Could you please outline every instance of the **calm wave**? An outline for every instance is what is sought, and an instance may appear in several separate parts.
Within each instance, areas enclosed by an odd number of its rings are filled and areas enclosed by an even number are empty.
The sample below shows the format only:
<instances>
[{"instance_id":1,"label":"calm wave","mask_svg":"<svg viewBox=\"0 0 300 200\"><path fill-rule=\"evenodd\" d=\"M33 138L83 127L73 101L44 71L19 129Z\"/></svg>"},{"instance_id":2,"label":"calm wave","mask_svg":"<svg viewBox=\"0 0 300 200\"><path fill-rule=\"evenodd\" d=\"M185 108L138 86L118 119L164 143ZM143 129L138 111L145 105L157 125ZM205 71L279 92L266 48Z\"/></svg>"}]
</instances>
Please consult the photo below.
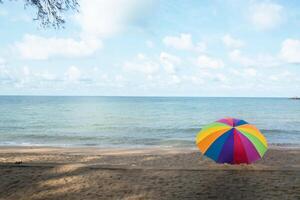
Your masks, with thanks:
<instances>
[{"instance_id":1,"label":"calm wave","mask_svg":"<svg viewBox=\"0 0 300 200\"><path fill-rule=\"evenodd\" d=\"M149 146L153 145L170 146L194 146L194 138L203 125L227 116L240 118L256 125L268 139L268 143L300 145L300 101L281 98L228 98L164 97L56 97L0 96L0 145L35 145L70 146L99 146L103 147L112 146Z\"/></svg>"}]
</instances>

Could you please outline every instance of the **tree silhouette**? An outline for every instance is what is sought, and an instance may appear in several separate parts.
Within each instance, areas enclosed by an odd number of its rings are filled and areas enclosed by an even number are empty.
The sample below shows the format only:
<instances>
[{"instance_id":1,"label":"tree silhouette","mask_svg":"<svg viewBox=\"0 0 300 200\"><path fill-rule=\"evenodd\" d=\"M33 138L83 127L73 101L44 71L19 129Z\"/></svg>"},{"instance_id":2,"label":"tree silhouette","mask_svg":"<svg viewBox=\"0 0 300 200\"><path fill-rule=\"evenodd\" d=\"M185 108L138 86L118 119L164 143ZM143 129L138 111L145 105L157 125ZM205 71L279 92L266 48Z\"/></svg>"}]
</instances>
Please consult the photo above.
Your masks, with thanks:
<instances>
[{"instance_id":1,"label":"tree silhouette","mask_svg":"<svg viewBox=\"0 0 300 200\"><path fill-rule=\"evenodd\" d=\"M36 17L32 19L37 20L38 20L43 27L51 27L58 28L63 27L64 23L65 25L65 20L63 16L64 13L69 10L73 10L78 11L78 9L79 5L78 0L18 0L24 2L24 7L30 6L34 7L37 11ZM6 1L4 0L0 0L0 3L4 3Z\"/></svg>"}]
</instances>

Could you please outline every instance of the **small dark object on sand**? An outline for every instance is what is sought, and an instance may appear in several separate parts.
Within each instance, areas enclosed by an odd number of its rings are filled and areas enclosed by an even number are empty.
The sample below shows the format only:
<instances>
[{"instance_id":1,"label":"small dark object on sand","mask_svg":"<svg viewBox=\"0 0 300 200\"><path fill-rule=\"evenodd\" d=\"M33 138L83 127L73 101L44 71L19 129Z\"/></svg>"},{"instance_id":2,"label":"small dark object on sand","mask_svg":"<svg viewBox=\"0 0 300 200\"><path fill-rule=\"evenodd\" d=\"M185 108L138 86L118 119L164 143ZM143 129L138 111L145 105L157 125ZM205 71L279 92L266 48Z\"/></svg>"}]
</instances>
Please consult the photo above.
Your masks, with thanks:
<instances>
[{"instance_id":1,"label":"small dark object on sand","mask_svg":"<svg viewBox=\"0 0 300 200\"><path fill-rule=\"evenodd\" d=\"M22 161L16 161L15 164L22 164Z\"/></svg>"}]
</instances>

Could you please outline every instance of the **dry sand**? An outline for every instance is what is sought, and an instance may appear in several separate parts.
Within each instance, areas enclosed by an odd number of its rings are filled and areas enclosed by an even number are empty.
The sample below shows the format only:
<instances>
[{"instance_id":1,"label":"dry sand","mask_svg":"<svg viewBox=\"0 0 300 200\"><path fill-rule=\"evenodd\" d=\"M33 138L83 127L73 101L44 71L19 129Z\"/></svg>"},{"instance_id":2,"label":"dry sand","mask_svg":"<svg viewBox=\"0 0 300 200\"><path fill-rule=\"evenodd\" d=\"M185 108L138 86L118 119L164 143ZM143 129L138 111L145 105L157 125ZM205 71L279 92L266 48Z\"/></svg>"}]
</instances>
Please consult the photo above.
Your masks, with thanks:
<instances>
[{"instance_id":1,"label":"dry sand","mask_svg":"<svg viewBox=\"0 0 300 200\"><path fill-rule=\"evenodd\" d=\"M242 165L236 166L224 164L220 165L204 157L195 149L160 149L156 148L146 149L115 149L81 148L11 147L0 147L0 199L9 199L13 200L22 199L26 200L35 199L43 200L48 199L131 199L247 199L300 199L300 149L272 148L268 150L263 160L251 165Z\"/></svg>"}]
</instances>

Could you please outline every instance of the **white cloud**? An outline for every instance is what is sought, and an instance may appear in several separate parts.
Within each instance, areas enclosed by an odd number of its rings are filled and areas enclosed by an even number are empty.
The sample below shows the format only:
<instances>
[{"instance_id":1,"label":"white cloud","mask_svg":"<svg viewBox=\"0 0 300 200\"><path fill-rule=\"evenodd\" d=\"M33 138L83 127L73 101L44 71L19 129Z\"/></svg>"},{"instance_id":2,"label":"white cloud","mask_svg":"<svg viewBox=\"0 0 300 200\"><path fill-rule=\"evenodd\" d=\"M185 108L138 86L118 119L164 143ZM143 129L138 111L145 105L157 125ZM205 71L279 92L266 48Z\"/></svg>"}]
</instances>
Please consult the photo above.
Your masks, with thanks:
<instances>
[{"instance_id":1,"label":"white cloud","mask_svg":"<svg viewBox=\"0 0 300 200\"><path fill-rule=\"evenodd\" d=\"M232 37L231 35L227 34L228 35L224 35L222 39L223 42L226 47L235 49L237 48L241 48L244 44L242 40L238 39Z\"/></svg>"},{"instance_id":2,"label":"white cloud","mask_svg":"<svg viewBox=\"0 0 300 200\"><path fill-rule=\"evenodd\" d=\"M257 75L257 70L253 68L246 68L244 71L246 75L252 76L252 77Z\"/></svg>"},{"instance_id":3,"label":"white cloud","mask_svg":"<svg viewBox=\"0 0 300 200\"><path fill-rule=\"evenodd\" d=\"M210 57L206 55L200 55L197 59L196 63L199 67L204 68L210 68L215 69L224 67L224 64L222 60L220 59Z\"/></svg>"},{"instance_id":4,"label":"white cloud","mask_svg":"<svg viewBox=\"0 0 300 200\"><path fill-rule=\"evenodd\" d=\"M178 57L174 55L166 53L167 52L161 52L160 56L160 60L165 70L168 74L173 74L177 71L176 70L175 66L181 63L181 59Z\"/></svg>"},{"instance_id":5,"label":"white cloud","mask_svg":"<svg viewBox=\"0 0 300 200\"><path fill-rule=\"evenodd\" d=\"M150 48L153 48L154 47L154 43L150 40L147 40L146 42L146 46Z\"/></svg>"},{"instance_id":6,"label":"white cloud","mask_svg":"<svg viewBox=\"0 0 300 200\"><path fill-rule=\"evenodd\" d=\"M228 80L228 78L223 74L219 74L221 73L214 75L216 81L223 82L229 81Z\"/></svg>"},{"instance_id":7,"label":"white cloud","mask_svg":"<svg viewBox=\"0 0 300 200\"><path fill-rule=\"evenodd\" d=\"M8 11L3 9L0 9L0 16L7 16L8 15Z\"/></svg>"},{"instance_id":8,"label":"white cloud","mask_svg":"<svg viewBox=\"0 0 300 200\"><path fill-rule=\"evenodd\" d=\"M192 41L191 36L190 34L180 34L180 36L179 37L175 36L167 36L163 39L163 43L167 46L181 50L189 50L193 49L194 46Z\"/></svg>"},{"instance_id":9,"label":"white cloud","mask_svg":"<svg viewBox=\"0 0 300 200\"><path fill-rule=\"evenodd\" d=\"M31 73L30 69L26 66L25 65L22 69L24 76L29 76Z\"/></svg>"},{"instance_id":10,"label":"white cloud","mask_svg":"<svg viewBox=\"0 0 300 200\"><path fill-rule=\"evenodd\" d=\"M4 65L6 63L5 59L0 57L0 65Z\"/></svg>"},{"instance_id":11,"label":"white cloud","mask_svg":"<svg viewBox=\"0 0 300 200\"><path fill-rule=\"evenodd\" d=\"M198 52L205 52L207 48L207 46L205 42L199 42L194 46L194 50Z\"/></svg>"},{"instance_id":12,"label":"white cloud","mask_svg":"<svg viewBox=\"0 0 300 200\"><path fill-rule=\"evenodd\" d=\"M258 29L263 30L267 30L272 29L276 27L282 23L283 19L283 7L280 5L275 3L269 2L264 2L262 3L258 3L253 5L250 10L250 19L253 25Z\"/></svg>"},{"instance_id":13,"label":"white cloud","mask_svg":"<svg viewBox=\"0 0 300 200\"><path fill-rule=\"evenodd\" d=\"M288 81L286 82L292 81L290 82L295 82L297 75L296 77L288 71L284 71L276 74L273 74L268 77L270 79L268 80L275 81L285 82Z\"/></svg>"},{"instance_id":14,"label":"white cloud","mask_svg":"<svg viewBox=\"0 0 300 200\"><path fill-rule=\"evenodd\" d=\"M15 44L14 46L17 50L22 58L27 59L35 59L40 60L58 56L63 57L81 57L90 55L102 47L102 40L104 37L108 37L120 32L142 18L145 18L147 12L149 12L149 6L151 6L153 0L147 0L143 1L135 0L112 0L108 1L104 0L80 0L80 12L75 16L75 20L79 23L81 29L78 34L80 39L76 40L72 38L62 38L52 37L48 38L34 35L25 35L22 41Z\"/></svg>"},{"instance_id":15,"label":"white cloud","mask_svg":"<svg viewBox=\"0 0 300 200\"><path fill-rule=\"evenodd\" d=\"M256 60L256 65L264 67L275 67L281 65L282 63L277 56L275 56L268 54L261 54L259 55L258 55L256 59L257 61Z\"/></svg>"},{"instance_id":16,"label":"white cloud","mask_svg":"<svg viewBox=\"0 0 300 200\"><path fill-rule=\"evenodd\" d=\"M122 81L124 81L125 80L123 76L119 74L115 76L115 80L119 82Z\"/></svg>"},{"instance_id":17,"label":"white cloud","mask_svg":"<svg viewBox=\"0 0 300 200\"><path fill-rule=\"evenodd\" d=\"M81 76L81 72L77 67L73 66L69 67L65 75L66 75L66 80L73 82L78 81L80 80Z\"/></svg>"},{"instance_id":18,"label":"white cloud","mask_svg":"<svg viewBox=\"0 0 300 200\"><path fill-rule=\"evenodd\" d=\"M234 50L230 52L229 51L229 56L230 60L241 65L245 67L274 67L280 65L281 63L278 58L268 54L260 54L250 57L246 55L245 55L239 50Z\"/></svg>"},{"instance_id":19,"label":"white cloud","mask_svg":"<svg viewBox=\"0 0 300 200\"><path fill-rule=\"evenodd\" d=\"M60 81L60 80L56 75L51 73L47 71L46 71L39 73L35 73L35 76L39 78L38 79L42 80L43 81Z\"/></svg>"},{"instance_id":20,"label":"white cloud","mask_svg":"<svg viewBox=\"0 0 300 200\"><path fill-rule=\"evenodd\" d=\"M9 69L7 67L3 61L2 65L0 62L0 83L9 83L13 81L14 79L13 75Z\"/></svg>"},{"instance_id":21,"label":"white cloud","mask_svg":"<svg viewBox=\"0 0 300 200\"><path fill-rule=\"evenodd\" d=\"M21 71L16 73L15 76L17 76L20 84L33 83L39 84L44 82L53 81L59 81L60 79L54 74L53 74L46 70L42 71L39 71L33 70L27 66L23 66L21 69Z\"/></svg>"},{"instance_id":22,"label":"white cloud","mask_svg":"<svg viewBox=\"0 0 300 200\"><path fill-rule=\"evenodd\" d=\"M25 88L25 87L32 90L38 88L44 87L48 85L49 86L53 86L52 82L53 83L56 83L61 80L56 76L57 75L52 74L47 71L41 71L33 70L29 67L28 66L16 67L18 68L4 65L0 65L0 87L8 87L5 85L9 84L9 87L14 88ZM51 84L47 84L47 82L51 82Z\"/></svg>"},{"instance_id":23,"label":"white cloud","mask_svg":"<svg viewBox=\"0 0 300 200\"><path fill-rule=\"evenodd\" d=\"M261 81L265 79L265 77L261 77L259 73L258 74L258 69L251 67L242 67L244 68L236 67L231 67L233 68L228 68L226 71L228 74L229 79L227 80L228 86L238 88L250 88L254 86L252 85L258 85L262 82Z\"/></svg>"},{"instance_id":24,"label":"white cloud","mask_svg":"<svg viewBox=\"0 0 300 200\"><path fill-rule=\"evenodd\" d=\"M240 50L234 50L230 52L229 53L229 57L232 61L240 64L244 66L247 66L254 65L254 61L246 56L242 54Z\"/></svg>"},{"instance_id":25,"label":"white cloud","mask_svg":"<svg viewBox=\"0 0 300 200\"><path fill-rule=\"evenodd\" d=\"M196 85L201 85L205 83L205 78L197 75L184 75L183 74L182 79L188 83L188 84L192 83Z\"/></svg>"},{"instance_id":26,"label":"white cloud","mask_svg":"<svg viewBox=\"0 0 300 200\"><path fill-rule=\"evenodd\" d=\"M145 0L143 1L137 0L89 0L80 0L80 12L76 18L78 21L82 29L82 36L90 38L99 38L108 37L120 32L140 17L144 17L146 12L149 11L149 6L151 6L152 0Z\"/></svg>"},{"instance_id":27,"label":"white cloud","mask_svg":"<svg viewBox=\"0 0 300 200\"><path fill-rule=\"evenodd\" d=\"M92 54L98 49L102 47L101 41L97 40L85 40L77 41L73 39L69 38L58 38L54 37L48 38L43 37L34 35L28 35L28 34L24 36L23 41L15 43L14 47L15 47L17 51L23 59L33 59L40 60L47 59L51 57L59 56L64 57L87 56Z\"/></svg>"},{"instance_id":28,"label":"white cloud","mask_svg":"<svg viewBox=\"0 0 300 200\"><path fill-rule=\"evenodd\" d=\"M283 41L280 53L280 57L286 62L291 63L300 64L300 40L292 39L287 39Z\"/></svg>"},{"instance_id":29,"label":"white cloud","mask_svg":"<svg viewBox=\"0 0 300 200\"><path fill-rule=\"evenodd\" d=\"M279 77L275 75L271 75L270 77L269 75L269 79L272 81L278 81L279 79Z\"/></svg>"},{"instance_id":30,"label":"white cloud","mask_svg":"<svg viewBox=\"0 0 300 200\"><path fill-rule=\"evenodd\" d=\"M177 85L175 84L180 84L181 82L181 78L176 75L171 75L170 79L168 80L168 84L174 85L173 84Z\"/></svg>"},{"instance_id":31,"label":"white cloud","mask_svg":"<svg viewBox=\"0 0 300 200\"><path fill-rule=\"evenodd\" d=\"M142 73L146 75L147 75L148 79L152 81L154 75L163 75L159 73L161 68L162 69L166 72L166 74L170 76L169 78L175 75L177 70L176 68L182 61L180 57L164 52L161 52L159 56L160 57L155 57L151 58L141 53L136 56L133 60L125 62L122 68L126 71L130 71Z\"/></svg>"},{"instance_id":32,"label":"white cloud","mask_svg":"<svg viewBox=\"0 0 300 200\"><path fill-rule=\"evenodd\" d=\"M152 60L143 54L138 54L135 59L134 59L131 61L126 61L123 66L123 69L126 71L131 71L138 72L142 73L146 75L152 75L158 72L160 68L160 64L159 63Z\"/></svg>"},{"instance_id":33,"label":"white cloud","mask_svg":"<svg viewBox=\"0 0 300 200\"><path fill-rule=\"evenodd\" d=\"M203 42L199 42L196 44L194 44L192 40L192 36L189 34L183 33L178 36L167 36L163 38L163 43L168 47L174 48L180 50L192 50L200 52L204 52L206 49L206 44Z\"/></svg>"}]
</instances>

